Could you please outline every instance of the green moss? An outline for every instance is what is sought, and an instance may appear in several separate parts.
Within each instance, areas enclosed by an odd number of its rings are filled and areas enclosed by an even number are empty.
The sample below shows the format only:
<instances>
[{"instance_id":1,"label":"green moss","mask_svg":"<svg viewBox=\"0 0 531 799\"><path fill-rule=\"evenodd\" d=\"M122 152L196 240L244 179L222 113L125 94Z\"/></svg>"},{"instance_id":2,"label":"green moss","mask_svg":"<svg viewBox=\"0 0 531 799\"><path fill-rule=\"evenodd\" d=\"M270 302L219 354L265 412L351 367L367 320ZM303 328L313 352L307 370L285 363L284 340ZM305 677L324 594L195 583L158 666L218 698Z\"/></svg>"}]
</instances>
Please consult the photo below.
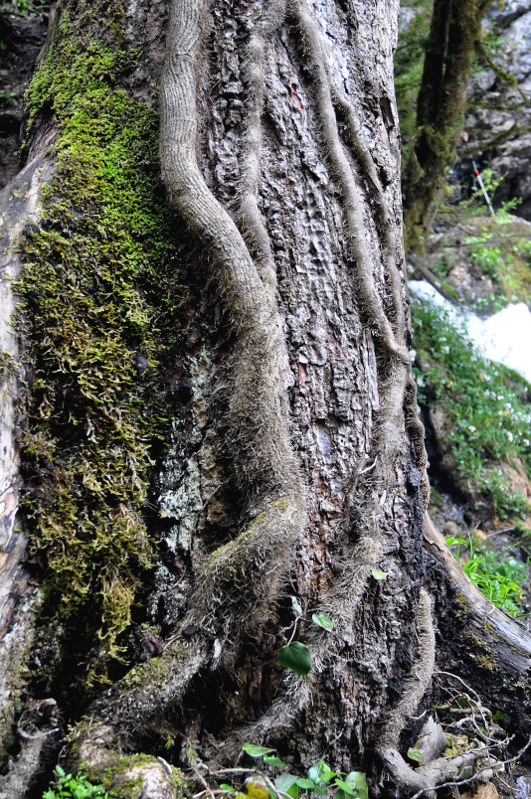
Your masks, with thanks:
<instances>
[{"instance_id":1,"label":"green moss","mask_svg":"<svg viewBox=\"0 0 531 799\"><path fill-rule=\"evenodd\" d=\"M112 764L103 770L98 768L89 769L88 775L91 780L101 783L108 792L110 799L140 799L144 795L144 781L141 774L134 775L135 770L143 767L148 768L153 765L160 769L160 764L155 757L144 754L134 754L126 756L117 757L113 760ZM191 793L190 789L192 785L178 768L171 767L172 773L170 780L174 791L173 795L177 799L181 799Z\"/></svg>"},{"instance_id":2,"label":"green moss","mask_svg":"<svg viewBox=\"0 0 531 799\"><path fill-rule=\"evenodd\" d=\"M20 372L19 364L17 359L12 354L5 350L0 350L0 379L6 379L12 376L18 376Z\"/></svg>"},{"instance_id":3,"label":"green moss","mask_svg":"<svg viewBox=\"0 0 531 799\"><path fill-rule=\"evenodd\" d=\"M221 558L224 563L235 559L236 563L243 560L245 562L246 545L250 538L262 529L265 530L270 521L271 514L277 512L283 513L288 510L290 503L288 499L284 498L270 503L266 509L259 514L252 520L247 529L243 531L233 540L219 547L211 553L205 564L205 568L208 569L217 564L216 562Z\"/></svg>"},{"instance_id":4,"label":"green moss","mask_svg":"<svg viewBox=\"0 0 531 799\"><path fill-rule=\"evenodd\" d=\"M154 657L128 671L123 680L126 686L131 687L139 687L145 684L156 686L158 684L164 684L168 678L168 663L161 657Z\"/></svg>"},{"instance_id":5,"label":"green moss","mask_svg":"<svg viewBox=\"0 0 531 799\"><path fill-rule=\"evenodd\" d=\"M104 678L107 660L120 657L119 636L128 626L141 574L151 567L153 547L143 516L154 448L166 429L164 367L176 339L177 319L184 291L178 285L178 253L157 173L157 114L117 87L124 70L134 67L134 56L121 50L121 12L118 4L109 23L90 26L91 19L99 19L98 2L88 8L78 1L69 16L64 12L48 53L29 87L28 102L30 126L44 106L52 111L59 129L55 147L56 173L44 192L40 229L29 231L22 246L26 264L20 287L34 368L22 454L25 482L24 508L32 529L33 551L45 557L47 608L59 608L53 619L85 619L75 634L91 652L84 655L90 677ZM101 17L109 18L108 5Z\"/></svg>"}]
</instances>

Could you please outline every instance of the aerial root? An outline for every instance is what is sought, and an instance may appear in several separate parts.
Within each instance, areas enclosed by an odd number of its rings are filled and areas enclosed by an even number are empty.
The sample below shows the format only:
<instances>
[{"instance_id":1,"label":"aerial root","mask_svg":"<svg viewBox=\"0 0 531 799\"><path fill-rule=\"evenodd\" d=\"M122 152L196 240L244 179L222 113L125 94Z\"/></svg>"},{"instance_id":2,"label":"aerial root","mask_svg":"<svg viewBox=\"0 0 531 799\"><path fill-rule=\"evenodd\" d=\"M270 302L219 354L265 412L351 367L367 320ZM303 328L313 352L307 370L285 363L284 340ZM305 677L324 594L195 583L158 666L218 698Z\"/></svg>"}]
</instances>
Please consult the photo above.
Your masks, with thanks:
<instances>
[{"instance_id":1,"label":"aerial root","mask_svg":"<svg viewBox=\"0 0 531 799\"><path fill-rule=\"evenodd\" d=\"M409 355L402 336L403 322L398 323L399 315L395 314L398 326L396 334L386 316L374 281L372 261L366 241L362 207L352 170L341 143L333 101L333 89L331 84L330 73L319 27L308 10L304 0L290 0L290 11L304 41L313 81L319 118L327 147L328 155L332 167L339 180L342 189L351 251L355 262L357 280L363 308L382 346L397 360L409 365ZM391 282L393 299L396 307L399 278L393 270L388 276ZM387 242L395 250L395 243Z\"/></svg>"},{"instance_id":2,"label":"aerial root","mask_svg":"<svg viewBox=\"0 0 531 799\"><path fill-rule=\"evenodd\" d=\"M411 673L405 678L401 699L391 713L380 735L380 746L385 750L397 749L400 736L409 719L413 716L432 678L435 660L435 636L433 628L431 598L425 589L421 589L420 594L417 615L417 628L419 655L413 665Z\"/></svg>"},{"instance_id":3,"label":"aerial root","mask_svg":"<svg viewBox=\"0 0 531 799\"><path fill-rule=\"evenodd\" d=\"M425 507L428 507L430 495L430 485L428 475L428 466L427 455L424 441L425 429L419 417L417 409L417 389L415 381L410 373L407 379L405 394L404 404L406 427L409 433L415 452L416 461L415 465L420 474L421 489Z\"/></svg>"},{"instance_id":4,"label":"aerial root","mask_svg":"<svg viewBox=\"0 0 531 799\"><path fill-rule=\"evenodd\" d=\"M257 202L260 176L260 153L266 70L265 65L266 45L285 19L286 11L286 0L269 0L261 8L262 17L254 24L243 65L242 76L246 91L245 109L246 113L243 123L241 156L240 195L240 214L244 235L255 255L256 266L264 283L268 283L273 291L276 285L276 275L269 237Z\"/></svg>"},{"instance_id":5,"label":"aerial root","mask_svg":"<svg viewBox=\"0 0 531 799\"><path fill-rule=\"evenodd\" d=\"M221 427L233 482L247 502L248 527L197 567L190 609L158 659L136 667L92 707L92 717L102 723L97 728L81 721L79 732L80 750L89 760L114 758L113 752L119 741L134 751L140 730L143 737L156 728L182 703L193 678L203 671L221 666L230 668L249 635L257 636L275 608L272 601L290 561L290 553L304 523L304 488L292 449L284 411L286 406L285 343L274 294L266 289L248 248L236 224L209 189L197 161L198 110L196 106L197 72L203 53L202 42L206 0L172 0L165 59L161 80L161 114L160 157L164 181L174 206L209 253L210 278L221 294L235 342L217 392L222 410ZM243 170L248 195L256 190L258 178L254 156L260 138L250 129L260 122L261 99L251 113ZM149 779L159 779L160 787L152 795L164 796L165 765L153 762ZM261 62L264 50L258 35L251 39L250 54ZM248 69L247 84L260 90L260 69ZM271 26L283 15L283 2L274 2Z\"/></svg>"}]
</instances>

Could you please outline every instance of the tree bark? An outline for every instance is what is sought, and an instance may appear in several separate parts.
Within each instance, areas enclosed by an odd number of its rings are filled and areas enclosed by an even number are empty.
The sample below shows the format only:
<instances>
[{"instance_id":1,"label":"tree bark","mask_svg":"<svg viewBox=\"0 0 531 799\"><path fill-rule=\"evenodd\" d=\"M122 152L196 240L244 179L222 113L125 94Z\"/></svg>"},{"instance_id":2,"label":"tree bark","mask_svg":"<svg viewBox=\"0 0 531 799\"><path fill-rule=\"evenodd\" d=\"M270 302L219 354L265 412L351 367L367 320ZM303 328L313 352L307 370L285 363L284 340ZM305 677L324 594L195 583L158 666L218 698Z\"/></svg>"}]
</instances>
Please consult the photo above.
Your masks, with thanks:
<instances>
[{"instance_id":1,"label":"tree bark","mask_svg":"<svg viewBox=\"0 0 531 799\"><path fill-rule=\"evenodd\" d=\"M48 63L59 71L62 40L92 63L95 51L118 41L128 55L122 67L97 66L89 86L116 87L146 105L153 85L160 86L160 163L167 194L179 224L180 280L187 282L181 322L187 336L174 348L171 374L162 370L173 390L170 444L161 462L157 497L150 500L159 514L144 514L159 554L144 612L136 620L160 626L146 644L161 655L133 666L95 698L83 720L65 697L68 719L77 723L68 739L71 762L85 763L92 775L130 796L174 796L177 776L173 766L184 765L188 748L232 766L244 741L273 745L296 766L323 758L337 769L363 768L374 774L374 792L383 769L409 792L428 789L460 772L463 758L416 773L400 756L400 736L431 684L435 658L434 606L443 589L428 578L423 534L428 488L423 437L409 365L408 303L402 242L398 124L392 82L398 3L251 2L240 7L200 0L174 0L167 22L164 4L138 0L112 19L113 29L93 23L106 8L79 2L60 8ZM275 656L290 637L295 619L291 595L303 606L305 618L324 612L335 624L331 632L299 623L299 639L311 652L313 667L306 678L282 669ZM54 436L71 447L75 390L69 383L69 398L59 397ZM63 139L68 111L63 92L53 95L61 170L74 143ZM97 226L85 248L105 261L106 237ZM519 675L530 659L523 631L520 657L503 665ZM51 113L45 97L33 111L30 143L40 130L38 111ZM62 669L55 665L46 690L60 694ZM62 454L57 445L54 460L46 462L58 481ZM107 138L100 128L96 140L111 149L120 131ZM97 290L98 274L85 284L87 293ZM445 587L446 613L456 603ZM116 511L113 492L109 491L109 515Z\"/></svg>"}]
</instances>

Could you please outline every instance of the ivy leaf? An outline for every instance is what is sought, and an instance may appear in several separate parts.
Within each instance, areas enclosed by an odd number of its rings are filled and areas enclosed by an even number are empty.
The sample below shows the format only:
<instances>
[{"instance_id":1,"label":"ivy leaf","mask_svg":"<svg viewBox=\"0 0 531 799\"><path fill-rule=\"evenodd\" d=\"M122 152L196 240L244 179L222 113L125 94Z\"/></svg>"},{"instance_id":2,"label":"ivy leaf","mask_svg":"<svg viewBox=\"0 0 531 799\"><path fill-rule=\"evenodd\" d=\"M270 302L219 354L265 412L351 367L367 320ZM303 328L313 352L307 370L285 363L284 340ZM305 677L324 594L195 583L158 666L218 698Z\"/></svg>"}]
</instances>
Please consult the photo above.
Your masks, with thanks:
<instances>
[{"instance_id":1,"label":"ivy leaf","mask_svg":"<svg viewBox=\"0 0 531 799\"><path fill-rule=\"evenodd\" d=\"M339 772L333 772L328 765L322 759L308 770L308 777L318 784L327 784L334 777L338 776Z\"/></svg>"},{"instance_id":2,"label":"ivy leaf","mask_svg":"<svg viewBox=\"0 0 531 799\"><path fill-rule=\"evenodd\" d=\"M304 778L299 778L296 783L296 785L305 790L314 790L315 786L315 782L313 780Z\"/></svg>"},{"instance_id":3,"label":"ivy leaf","mask_svg":"<svg viewBox=\"0 0 531 799\"><path fill-rule=\"evenodd\" d=\"M277 756L271 755L267 755L267 754L263 756L263 758L264 762L271 765L277 766L281 766L285 765L283 761Z\"/></svg>"},{"instance_id":4,"label":"ivy leaf","mask_svg":"<svg viewBox=\"0 0 531 799\"><path fill-rule=\"evenodd\" d=\"M255 758L270 754L271 753L277 751L273 748L269 748L245 742L242 746L242 750L252 757Z\"/></svg>"},{"instance_id":5,"label":"ivy leaf","mask_svg":"<svg viewBox=\"0 0 531 799\"><path fill-rule=\"evenodd\" d=\"M355 796L356 792L354 788L351 787L346 781L336 778L334 783L344 792L350 796Z\"/></svg>"},{"instance_id":6,"label":"ivy leaf","mask_svg":"<svg viewBox=\"0 0 531 799\"><path fill-rule=\"evenodd\" d=\"M278 654L278 660L282 666L290 669L301 676L306 676L309 672L311 668L311 655L307 647L299 642L295 641L281 648Z\"/></svg>"},{"instance_id":7,"label":"ivy leaf","mask_svg":"<svg viewBox=\"0 0 531 799\"><path fill-rule=\"evenodd\" d=\"M333 629L334 625L332 621L324 614L320 613L321 614L312 614L312 621L317 625L327 630Z\"/></svg>"},{"instance_id":8,"label":"ivy leaf","mask_svg":"<svg viewBox=\"0 0 531 799\"><path fill-rule=\"evenodd\" d=\"M380 581L380 580L384 580L388 577L388 572L383 571L379 569L373 569L372 568L371 573L374 579Z\"/></svg>"},{"instance_id":9,"label":"ivy leaf","mask_svg":"<svg viewBox=\"0 0 531 799\"><path fill-rule=\"evenodd\" d=\"M365 772L353 771L346 776L345 781L349 786L355 790L359 799L368 799L368 789Z\"/></svg>"},{"instance_id":10,"label":"ivy leaf","mask_svg":"<svg viewBox=\"0 0 531 799\"><path fill-rule=\"evenodd\" d=\"M288 794L294 798L292 799L298 799L298 791L297 782L299 778L295 775L289 774L281 774L275 780L275 786L278 790Z\"/></svg>"},{"instance_id":11,"label":"ivy leaf","mask_svg":"<svg viewBox=\"0 0 531 799\"><path fill-rule=\"evenodd\" d=\"M423 760L421 750L415 747L410 747L407 752L407 756L412 760L422 764Z\"/></svg>"},{"instance_id":12,"label":"ivy leaf","mask_svg":"<svg viewBox=\"0 0 531 799\"><path fill-rule=\"evenodd\" d=\"M302 615L303 611L301 606L296 596L290 596L291 601L294 609L298 615Z\"/></svg>"}]
</instances>

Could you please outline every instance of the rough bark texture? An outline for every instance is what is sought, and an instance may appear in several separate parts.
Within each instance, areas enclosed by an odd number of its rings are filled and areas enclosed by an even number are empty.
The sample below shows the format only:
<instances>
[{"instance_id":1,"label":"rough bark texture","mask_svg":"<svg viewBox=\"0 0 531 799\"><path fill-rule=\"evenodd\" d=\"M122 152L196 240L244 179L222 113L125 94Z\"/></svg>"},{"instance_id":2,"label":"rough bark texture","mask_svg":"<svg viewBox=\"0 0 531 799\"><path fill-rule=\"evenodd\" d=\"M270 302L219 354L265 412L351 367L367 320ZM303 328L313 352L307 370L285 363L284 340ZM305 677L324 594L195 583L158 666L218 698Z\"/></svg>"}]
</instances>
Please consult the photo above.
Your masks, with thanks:
<instances>
[{"instance_id":1,"label":"rough bark texture","mask_svg":"<svg viewBox=\"0 0 531 799\"><path fill-rule=\"evenodd\" d=\"M149 621L161 625L164 642L161 656L136 666L98 698L70 736L71 757L133 795L163 796L175 795L175 773L152 754L168 740L176 740L167 758L183 763L180 733L207 757L233 764L242 741L267 742L297 763L309 765L322 757L339 769L385 765L395 780L413 793L458 772L462 760L416 777L398 753L401 732L430 684L434 658L433 603L425 589L424 512L427 493L425 454L408 359L408 309L402 245L398 124L392 86L392 60L399 3L255 2L235 6L198 0L174 0L167 30L166 60L160 76L165 16L163 5L138 0L127 5L122 22L126 47L141 43L136 68L121 75L121 83L141 101L160 80L161 126L160 159L169 199L189 230L183 237L193 254L186 279L197 309L188 342L171 376L175 403L171 445L161 469L158 508L165 522L151 520L162 553L147 604ZM286 642L294 619L290 595L297 596L308 617L317 610L334 620L332 632L301 625L299 638L312 652L313 668L305 679L281 669L275 655ZM150 752L144 761L122 763L117 752ZM374 568L388 573L385 581L373 578ZM81 1L68 10L71 16L85 7Z\"/></svg>"}]
</instances>

